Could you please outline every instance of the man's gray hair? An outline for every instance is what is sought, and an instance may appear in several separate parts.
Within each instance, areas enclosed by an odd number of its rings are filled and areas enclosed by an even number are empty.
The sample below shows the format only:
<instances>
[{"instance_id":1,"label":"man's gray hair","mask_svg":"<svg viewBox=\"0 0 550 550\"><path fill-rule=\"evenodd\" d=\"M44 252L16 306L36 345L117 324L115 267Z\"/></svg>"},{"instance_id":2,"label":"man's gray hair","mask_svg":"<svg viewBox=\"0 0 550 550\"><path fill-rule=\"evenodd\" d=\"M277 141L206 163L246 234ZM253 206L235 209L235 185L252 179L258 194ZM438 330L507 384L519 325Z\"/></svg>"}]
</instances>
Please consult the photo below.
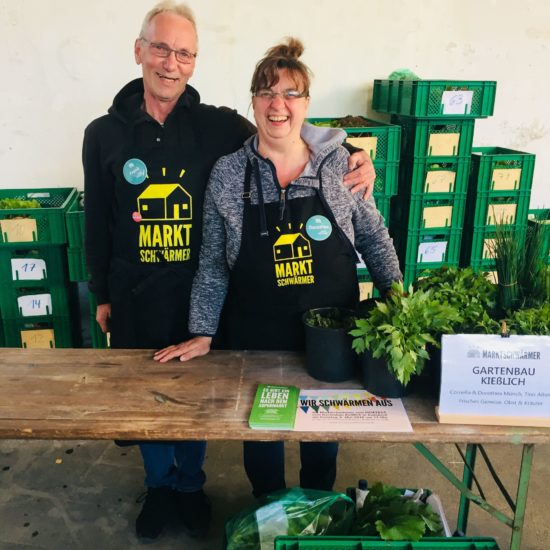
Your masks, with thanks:
<instances>
[{"instance_id":1,"label":"man's gray hair","mask_svg":"<svg viewBox=\"0 0 550 550\"><path fill-rule=\"evenodd\" d=\"M173 0L163 0L154 6L146 15L143 22L140 33L140 38L143 38L152 19L157 15L161 13L168 12L178 15L188 20L193 26L196 33L196 24L194 14L190 7L183 3L177 3Z\"/></svg>"}]
</instances>

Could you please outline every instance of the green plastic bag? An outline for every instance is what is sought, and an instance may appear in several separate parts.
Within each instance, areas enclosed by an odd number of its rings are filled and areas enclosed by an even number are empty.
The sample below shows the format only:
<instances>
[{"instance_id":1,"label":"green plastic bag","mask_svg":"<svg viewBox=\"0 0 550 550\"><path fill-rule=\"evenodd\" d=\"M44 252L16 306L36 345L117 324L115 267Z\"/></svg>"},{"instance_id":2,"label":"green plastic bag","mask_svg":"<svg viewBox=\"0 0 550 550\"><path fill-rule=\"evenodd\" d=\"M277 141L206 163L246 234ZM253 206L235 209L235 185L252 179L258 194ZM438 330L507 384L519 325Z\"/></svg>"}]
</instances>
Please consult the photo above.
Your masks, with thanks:
<instances>
[{"instance_id":1,"label":"green plastic bag","mask_svg":"<svg viewBox=\"0 0 550 550\"><path fill-rule=\"evenodd\" d=\"M354 503L350 498L341 493L294 488L278 491L267 495L257 504L246 509L227 521L225 528L226 550L273 550L275 536L286 535L293 536L312 535L348 535L354 515Z\"/></svg>"}]
</instances>

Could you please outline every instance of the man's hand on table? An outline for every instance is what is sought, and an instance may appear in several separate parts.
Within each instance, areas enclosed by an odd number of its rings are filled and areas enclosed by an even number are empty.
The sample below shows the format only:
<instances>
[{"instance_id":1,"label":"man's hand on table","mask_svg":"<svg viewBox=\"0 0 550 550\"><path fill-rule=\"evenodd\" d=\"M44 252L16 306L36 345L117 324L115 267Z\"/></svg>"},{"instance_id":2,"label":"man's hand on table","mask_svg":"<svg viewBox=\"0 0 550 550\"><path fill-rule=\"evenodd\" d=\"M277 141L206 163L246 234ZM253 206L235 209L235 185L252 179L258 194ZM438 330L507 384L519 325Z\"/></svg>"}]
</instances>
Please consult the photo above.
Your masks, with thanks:
<instances>
[{"instance_id":1,"label":"man's hand on table","mask_svg":"<svg viewBox=\"0 0 550 550\"><path fill-rule=\"evenodd\" d=\"M162 363L163 363L175 358L179 358L180 361L187 361L195 357L206 355L210 350L212 339L211 337L202 336L198 336L176 345L172 345L158 351L154 355L153 359Z\"/></svg>"}]
</instances>

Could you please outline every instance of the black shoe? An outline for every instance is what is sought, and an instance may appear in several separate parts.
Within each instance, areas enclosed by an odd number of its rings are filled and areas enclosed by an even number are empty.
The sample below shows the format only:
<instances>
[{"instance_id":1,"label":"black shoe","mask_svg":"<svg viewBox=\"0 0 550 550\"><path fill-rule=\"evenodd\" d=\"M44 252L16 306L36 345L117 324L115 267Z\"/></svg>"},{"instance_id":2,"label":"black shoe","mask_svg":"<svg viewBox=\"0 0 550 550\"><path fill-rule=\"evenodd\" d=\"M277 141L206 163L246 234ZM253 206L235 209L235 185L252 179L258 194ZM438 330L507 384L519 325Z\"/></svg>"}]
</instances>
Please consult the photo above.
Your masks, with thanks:
<instances>
[{"instance_id":1,"label":"black shoe","mask_svg":"<svg viewBox=\"0 0 550 550\"><path fill-rule=\"evenodd\" d=\"M211 519L211 504L209 499L202 489L192 492L176 492L180 518L182 522L184 531L191 537L202 537L207 533Z\"/></svg>"},{"instance_id":2,"label":"black shoe","mask_svg":"<svg viewBox=\"0 0 550 550\"><path fill-rule=\"evenodd\" d=\"M141 497L136 502L144 501L142 509L136 520L135 527L137 536L141 538L149 539L153 540L159 537L168 521L174 505L174 497L175 493L173 489L167 486L153 488L149 487L143 500Z\"/></svg>"}]
</instances>

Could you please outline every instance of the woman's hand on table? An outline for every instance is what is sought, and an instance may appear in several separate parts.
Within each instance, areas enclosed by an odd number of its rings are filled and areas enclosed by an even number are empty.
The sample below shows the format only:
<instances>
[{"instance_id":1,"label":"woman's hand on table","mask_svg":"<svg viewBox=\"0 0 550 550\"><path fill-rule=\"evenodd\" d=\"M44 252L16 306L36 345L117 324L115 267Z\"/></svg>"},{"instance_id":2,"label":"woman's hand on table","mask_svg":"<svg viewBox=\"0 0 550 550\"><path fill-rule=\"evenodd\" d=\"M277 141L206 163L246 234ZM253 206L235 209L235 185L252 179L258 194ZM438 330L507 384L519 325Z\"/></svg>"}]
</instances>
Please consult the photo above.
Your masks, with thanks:
<instances>
[{"instance_id":1,"label":"woman's hand on table","mask_svg":"<svg viewBox=\"0 0 550 550\"><path fill-rule=\"evenodd\" d=\"M195 357L206 355L210 350L212 339L211 337L202 336L198 336L179 344L169 346L156 352L153 359L162 363L178 357L180 361L187 361Z\"/></svg>"},{"instance_id":2,"label":"woman's hand on table","mask_svg":"<svg viewBox=\"0 0 550 550\"><path fill-rule=\"evenodd\" d=\"M344 177L344 185L350 189L351 193L363 192L363 199L367 200L373 192L376 173L370 156L363 149L350 155L348 162L348 167L350 171Z\"/></svg>"}]
</instances>

